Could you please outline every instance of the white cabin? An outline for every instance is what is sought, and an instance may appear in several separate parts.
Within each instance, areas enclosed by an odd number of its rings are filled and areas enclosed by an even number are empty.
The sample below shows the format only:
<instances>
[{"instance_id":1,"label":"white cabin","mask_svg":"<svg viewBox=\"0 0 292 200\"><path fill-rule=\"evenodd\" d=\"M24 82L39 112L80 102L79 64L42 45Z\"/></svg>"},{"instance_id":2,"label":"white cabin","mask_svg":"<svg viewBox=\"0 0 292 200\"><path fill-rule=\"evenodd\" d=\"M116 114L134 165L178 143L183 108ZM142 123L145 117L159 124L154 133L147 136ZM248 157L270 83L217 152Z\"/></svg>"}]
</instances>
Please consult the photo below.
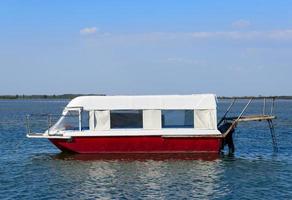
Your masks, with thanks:
<instances>
[{"instance_id":1,"label":"white cabin","mask_svg":"<svg viewBox=\"0 0 292 200\"><path fill-rule=\"evenodd\" d=\"M72 99L64 109L62 117L59 120L48 132L50 136L57 135L70 136L121 136L144 135L163 135L167 136L190 135L213 135L221 134L217 129L217 123L216 96L213 94L196 94L192 95L165 95L131 96L83 96Z\"/></svg>"}]
</instances>

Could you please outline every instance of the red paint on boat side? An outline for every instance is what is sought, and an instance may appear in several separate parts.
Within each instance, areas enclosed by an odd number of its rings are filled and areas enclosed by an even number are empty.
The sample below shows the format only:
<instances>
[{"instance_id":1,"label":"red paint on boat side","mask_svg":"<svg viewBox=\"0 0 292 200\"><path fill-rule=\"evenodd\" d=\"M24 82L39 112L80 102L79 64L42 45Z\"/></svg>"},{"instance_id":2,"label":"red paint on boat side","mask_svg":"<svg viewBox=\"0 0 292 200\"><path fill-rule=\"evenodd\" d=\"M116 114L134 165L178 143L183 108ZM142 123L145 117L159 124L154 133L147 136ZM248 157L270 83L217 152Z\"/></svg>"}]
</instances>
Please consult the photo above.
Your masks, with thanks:
<instances>
[{"instance_id":1,"label":"red paint on boat side","mask_svg":"<svg viewBox=\"0 0 292 200\"><path fill-rule=\"evenodd\" d=\"M50 141L58 147L62 151L68 151L78 153L186 153L207 152L211 152L215 153L220 151L222 140L217 137L172 137L150 136L118 136L113 137L74 137L71 139L50 139Z\"/></svg>"}]
</instances>

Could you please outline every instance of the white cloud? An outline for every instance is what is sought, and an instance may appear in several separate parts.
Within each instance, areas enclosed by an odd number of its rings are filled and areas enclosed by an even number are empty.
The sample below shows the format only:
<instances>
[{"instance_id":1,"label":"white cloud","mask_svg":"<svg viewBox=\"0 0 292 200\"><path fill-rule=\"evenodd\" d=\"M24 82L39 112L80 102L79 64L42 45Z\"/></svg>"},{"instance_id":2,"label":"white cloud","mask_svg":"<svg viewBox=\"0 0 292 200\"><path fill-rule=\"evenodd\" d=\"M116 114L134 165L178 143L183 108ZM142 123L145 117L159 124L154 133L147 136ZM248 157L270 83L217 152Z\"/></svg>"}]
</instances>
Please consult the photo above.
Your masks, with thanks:
<instances>
[{"instance_id":1,"label":"white cloud","mask_svg":"<svg viewBox=\"0 0 292 200\"><path fill-rule=\"evenodd\" d=\"M217 38L234 39L251 39L259 37L264 35L268 33L256 31L216 31L214 32L196 32L190 33L191 37L196 38Z\"/></svg>"},{"instance_id":2,"label":"white cloud","mask_svg":"<svg viewBox=\"0 0 292 200\"><path fill-rule=\"evenodd\" d=\"M186 41L193 40L222 40L220 39L229 40L240 40L271 41L292 41L292 29L284 29L265 31L237 30L239 31L208 31L186 32L149 32L134 34L118 34L114 33L102 32L95 27L91 28L85 28L80 30L80 35L97 35L96 39L110 40L110 41L126 43L129 42L131 43L136 42L154 42L176 40L182 40Z\"/></svg>"},{"instance_id":3,"label":"white cloud","mask_svg":"<svg viewBox=\"0 0 292 200\"><path fill-rule=\"evenodd\" d=\"M239 20L238 20L232 23L232 27L235 28L241 29L249 27L251 24L249 21L245 20L241 20L243 19Z\"/></svg>"},{"instance_id":4,"label":"white cloud","mask_svg":"<svg viewBox=\"0 0 292 200\"><path fill-rule=\"evenodd\" d=\"M239 32L241 31L233 32L224 32L223 31L222 36L233 39L256 39L279 40L283 40L292 39L292 30L274 30L270 31L249 31Z\"/></svg>"},{"instance_id":5,"label":"white cloud","mask_svg":"<svg viewBox=\"0 0 292 200\"><path fill-rule=\"evenodd\" d=\"M165 61L166 63L179 64L195 65L198 65L203 64L206 62L202 60L189 59L189 58L173 57L169 57L171 58L167 58Z\"/></svg>"},{"instance_id":6,"label":"white cloud","mask_svg":"<svg viewBox=\"0 0 292 200\"><path fill-rule=\"evenodd\" d=\"M222 39L243 40L291 40L292 38L292 29L287 29L285 30L281 30L261 31L220 31L200 32L179 33L169 33L172 37L170 38L175 39L187 38L200 39ZM167 36L167 33L163 34ZM150 35L153 37L153 34ZM164 36L164 38L168 38L166 37Z\"/></svg>"},{"instance_id":7,"label":"white cloud","mask_svg":"<svg viewBox=\"0 0 292 200\"><path fill-rule=\"evenodd\" d=\"M266 68L261 65L252 65L246 66L236 65L234 66L227 66L227 69L231 71L242 72L255 72L255 71L259 72L265 69Z\"/></svg>"},{"instance_id":8,"label":"white cloud","mask_svg":"<svg viewBox=\"0 0 292 200\"><path fill-rule=\"evenodd\" d=\"M81 35L92 35L97 33L98 31L99 30L95 27L87 27L80 30L80 32Z\"/></svg>"},{"instance_id":9,"label":"white cloud","mask_svg":"<svg viewBox=\"0 0 292 200\"><path fill-rule=\"evenodd\" d=\"M278 30L272 31L268 34L269 38L274 39L292 39L292 29L290 30Z\"/></svg>"}]
</instances>

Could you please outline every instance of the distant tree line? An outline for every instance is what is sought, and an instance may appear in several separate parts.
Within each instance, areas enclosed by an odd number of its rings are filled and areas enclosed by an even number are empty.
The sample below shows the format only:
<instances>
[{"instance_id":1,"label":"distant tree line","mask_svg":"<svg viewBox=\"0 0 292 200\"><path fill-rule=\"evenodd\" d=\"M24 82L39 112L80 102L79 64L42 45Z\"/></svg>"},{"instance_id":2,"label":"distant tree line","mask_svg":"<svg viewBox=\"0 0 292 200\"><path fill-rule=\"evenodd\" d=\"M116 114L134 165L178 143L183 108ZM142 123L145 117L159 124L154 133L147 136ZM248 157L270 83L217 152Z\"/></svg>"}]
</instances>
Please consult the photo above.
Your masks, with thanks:
<instances>
[{"instance_id":1,"label":"distant tree line","mask_svg":"<svg viewBox=\"0 0 292 200\"><path fill-rule=\"evenodd\" d=\"M12 99L10 100L17 99L72 99L79 96L91 96L95 95L102 96L106 96L103 94L64 94L58 95L52 94L54 95L49 95L43 94L45 95L0 95L0 99L8 99L6 100Z\"/></svg>"},{"instance_id":2,"label":"distant tree line","mask_svg":"<svg viewBox=\"0 0 292 200\"><path fill-rule=\"evenodd\" d=\"M235 99L233 98L240 99L252 99L250 98L257 99L265 99L263 98L270 99L274 98L277 99L292 99L292 96L263 96L259 95L261 96L219 96L218 99Z\"/></svg>"},{"instance_id":3,"label":"distant tree line","mask_svg":"<svg viewBox=\"0 0 292 200\"><path fill-rule=\"evenodd\" d=\"M26 95L22 94L24 95L0 95L0 99L8 99L6 100L12 99L10 100L17 99L72 99L79 96L105 96L105 94L65 94L55 95L57 94L49 95L45 95L47 94L41 95ZM235 99L233 98L242 99L248 99L252 98L257 99L271 98L282 99L292 99L292 96L218 96L218 99Z\"/></svg>"}]
</instances>

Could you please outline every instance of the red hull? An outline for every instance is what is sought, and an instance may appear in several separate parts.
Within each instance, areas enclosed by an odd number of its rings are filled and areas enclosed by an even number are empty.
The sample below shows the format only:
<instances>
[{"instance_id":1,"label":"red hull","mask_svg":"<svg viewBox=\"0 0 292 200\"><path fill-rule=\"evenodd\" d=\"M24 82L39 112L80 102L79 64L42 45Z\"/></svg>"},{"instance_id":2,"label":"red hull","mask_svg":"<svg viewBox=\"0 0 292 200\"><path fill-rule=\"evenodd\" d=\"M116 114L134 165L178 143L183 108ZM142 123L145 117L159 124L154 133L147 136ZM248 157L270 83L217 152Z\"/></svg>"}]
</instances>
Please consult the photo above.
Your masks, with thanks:
<instances>
[{"instance_id":1,"label":"red hull","mask_svg":"<svg viewBox=\"0 0 292 200\"><path fill-rule=\"evenodd\" d=\"M49 139L55 145L62 151L67 151L77 153L198 153L203 152L218 153L220 150L222 139L217 137L172 137L150 136L125 136L121 137L75 137L71 139Z\"/></svg>"}]
</instances>

